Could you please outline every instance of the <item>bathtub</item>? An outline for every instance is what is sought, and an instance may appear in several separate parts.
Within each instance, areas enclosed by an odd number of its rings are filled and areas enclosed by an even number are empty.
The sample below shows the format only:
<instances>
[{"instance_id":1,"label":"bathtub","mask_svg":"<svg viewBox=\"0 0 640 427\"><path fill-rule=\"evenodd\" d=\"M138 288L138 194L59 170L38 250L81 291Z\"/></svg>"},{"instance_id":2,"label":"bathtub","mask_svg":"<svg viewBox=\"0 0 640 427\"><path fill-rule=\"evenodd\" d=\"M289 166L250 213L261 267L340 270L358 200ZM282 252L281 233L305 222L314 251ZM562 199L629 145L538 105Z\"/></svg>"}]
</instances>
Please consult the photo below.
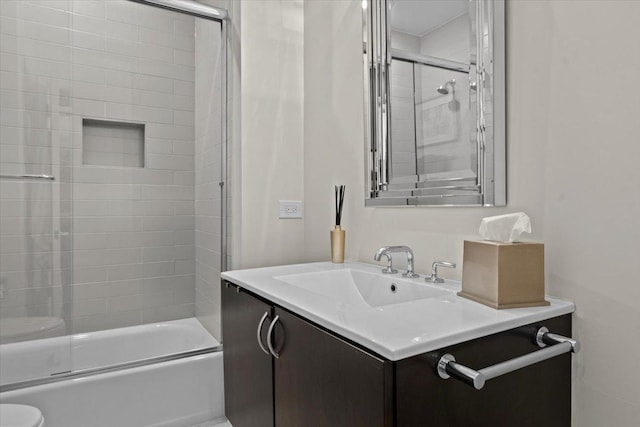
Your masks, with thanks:
<instances>
[{"instance_id":1,"label":"bathtub","mask_svg":"<svg viewBox=\"0 0 640 427\"><path fill-rule=\"evenodd\" d=\"M10 344L0 345L0 382L3 390L0 394L0 403L22 403L40 408L45 418L47 427L99 427L186 426L224 420L222 346L194 319L181 320ZM215 348L217 351L201 351L206 348ZM182 358L181 353L193 354ZM156 363L140 362L151 359ZM16 382L22 385L15 389Z\"/></svg>"}]
</instances>

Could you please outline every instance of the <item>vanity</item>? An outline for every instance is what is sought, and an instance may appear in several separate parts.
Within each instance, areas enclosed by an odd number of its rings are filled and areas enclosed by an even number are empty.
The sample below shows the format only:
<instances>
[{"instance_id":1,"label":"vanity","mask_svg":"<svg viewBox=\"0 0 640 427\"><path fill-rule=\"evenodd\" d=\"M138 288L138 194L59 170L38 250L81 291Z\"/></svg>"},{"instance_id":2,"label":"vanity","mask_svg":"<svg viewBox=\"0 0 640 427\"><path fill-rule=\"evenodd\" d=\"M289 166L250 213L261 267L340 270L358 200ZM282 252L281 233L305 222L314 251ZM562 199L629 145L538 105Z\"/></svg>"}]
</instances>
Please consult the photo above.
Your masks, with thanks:
<instances>
[{"instance_id":1,"label":"vanity","mask_svg":"<svg viewBox=\"0 0 640 427\"><path fill-rule=\"evenodd\" d=\"M398 274L382 275L379 266L352 262L337 264L325 262L223 272L222 303L226 416L235 427L364 426L368 427L455 426L569 426L571 415L571 351L577 351L577 342L570 340L572 303L548 297L549 306L502 310L496 310L457 296L461 284L451 281L435 285L425 283L424 277L407 279Z\"/></svg>"}]
</instances>

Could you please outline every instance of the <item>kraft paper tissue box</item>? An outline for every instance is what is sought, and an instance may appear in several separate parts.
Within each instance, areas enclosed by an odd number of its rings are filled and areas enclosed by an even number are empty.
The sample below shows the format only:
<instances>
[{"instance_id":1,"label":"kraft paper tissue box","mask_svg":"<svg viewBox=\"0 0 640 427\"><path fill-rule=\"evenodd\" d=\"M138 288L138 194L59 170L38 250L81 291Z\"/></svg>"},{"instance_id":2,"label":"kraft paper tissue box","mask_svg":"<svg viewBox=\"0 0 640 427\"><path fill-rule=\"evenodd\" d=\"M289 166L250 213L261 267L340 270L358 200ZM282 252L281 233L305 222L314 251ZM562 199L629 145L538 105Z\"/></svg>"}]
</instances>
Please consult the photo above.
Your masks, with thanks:
<instances>
[{"instance_id":1,"label":"kraft paper tissue box","mask_svg":"<svg viewBox=\"0 0 640 427\"><path fill-rule=\"evenodd\" d=\"M545 293L544 272L544 245L540 243L521 242L517 243L505 243L489 241L464 241L463 271L462 280L462 290L458 295L497 309L517 308L550 305L544 298Z\"/></svg>"}]
</instances>

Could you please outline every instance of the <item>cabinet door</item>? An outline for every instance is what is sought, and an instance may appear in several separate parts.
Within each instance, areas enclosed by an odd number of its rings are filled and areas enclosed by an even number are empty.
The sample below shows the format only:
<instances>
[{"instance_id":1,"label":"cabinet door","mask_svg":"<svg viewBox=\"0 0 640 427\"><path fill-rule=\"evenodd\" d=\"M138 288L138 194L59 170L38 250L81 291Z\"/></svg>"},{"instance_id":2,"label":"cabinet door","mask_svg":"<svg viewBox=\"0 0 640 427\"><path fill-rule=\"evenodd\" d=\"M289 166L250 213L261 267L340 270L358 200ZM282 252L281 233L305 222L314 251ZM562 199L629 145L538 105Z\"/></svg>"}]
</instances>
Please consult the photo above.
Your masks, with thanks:
<instances>
[{"instance_id":1,"label":"cabinet door","mask_svg":"<svg viewBox=\"0 0 640 427\"><path fill-rule=\"evenodd\" d=\"M274 329L274 343L280 357L274 360L275 415L277 427L390 427L392 423L392 368L390 364L369 354L280 308L276 308L274 313L280 318Z\"/></svg>"},{"instance_id":2,"label":"cabinet door","mask_svg":"<svg viewBox=\"0 0 640 427\"><path fill-rule=\"evenodd\" d=\"M229 284L228 286L222 286L222 313L225 405L226 416L235 427L273 427L273 400L272 357L261 350L257 341L256 332L260 321L265 312L270 314L271 306ZM267 319L264 324L262 338L264 344L270 319Z\"/></svg>"},{"instance_id":3,"label":"cabinet door","mask_svg":"<svg viewBox=\"0 0 640 427\"><path fill-rule=\"evenodd\" d=\"M413 357L399 361L396 366L397 392L396 396L397 422L398 427L541 427L567 427L571 425L571 354L567 353L487 381L483 389L478 390L455 379L442 380L436 373L434 367L437 359L428 354ZM535 351L540 350L530 338L540 326L545 326L555 333L571 337L571 316L567 315L535 324L462 343L433 353L451 353L462 364L478 369Z\"/></svg>"}]
</instances>

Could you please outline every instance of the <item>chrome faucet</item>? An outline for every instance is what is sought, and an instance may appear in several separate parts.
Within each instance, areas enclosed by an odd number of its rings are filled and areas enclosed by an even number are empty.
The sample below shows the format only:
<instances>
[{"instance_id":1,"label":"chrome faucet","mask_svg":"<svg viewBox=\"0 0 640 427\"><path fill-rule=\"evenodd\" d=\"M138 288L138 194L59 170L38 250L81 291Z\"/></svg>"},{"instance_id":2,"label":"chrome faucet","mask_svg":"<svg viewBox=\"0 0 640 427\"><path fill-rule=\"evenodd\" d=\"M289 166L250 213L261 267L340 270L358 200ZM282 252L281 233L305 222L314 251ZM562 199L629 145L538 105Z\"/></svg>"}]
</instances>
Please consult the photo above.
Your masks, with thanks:
<instances>
[{"instance_id":1,"label":"chrome faucet","mask_svg":"<svg viewBox=\"0 0 640 427\"><path fill-rule=\"evenodd\" d=\"M407 256L407 271L401 275L404 277L411 278L416 278L420 276L414 272L413 260L414 256L413 251L409 247L405 246L386 246L379 249L374 256L374 261L379 261L382 256L386 256L389 262L386 273L388 273L393 271L391 263L391 253L405 253Z\"/></svg>"},{"instance_id":2,"label":"chrome faucet","mask_svg":"<svg viewBox=\"0 0 640 427\"><path fill-rule=\"evenodd\" d=\"M377 258L377 259L374 257L375 260L379 260L381 256L385 256L387 259L387 267L381 270L383 274L393 274L398 273L398 270L397 270L393 268L393 264L392 257L390 253L385 252L380 254L380 255L376 254Z\"/></svg>"},{"instance_id":3,"label":"chrome faucet","mask_svg":"<svg viewBox=\"0 0 640 427\"><path fill-rule=\"evenodd\" d=\"M457 264L450 262L440 261L437 261L433 262L432 267L431 276L425 278L426 282L437 283L444 283L444 279L438 277L437 270L438 266L450 268L455 268Z\"/></svg>"}]
</instances>

